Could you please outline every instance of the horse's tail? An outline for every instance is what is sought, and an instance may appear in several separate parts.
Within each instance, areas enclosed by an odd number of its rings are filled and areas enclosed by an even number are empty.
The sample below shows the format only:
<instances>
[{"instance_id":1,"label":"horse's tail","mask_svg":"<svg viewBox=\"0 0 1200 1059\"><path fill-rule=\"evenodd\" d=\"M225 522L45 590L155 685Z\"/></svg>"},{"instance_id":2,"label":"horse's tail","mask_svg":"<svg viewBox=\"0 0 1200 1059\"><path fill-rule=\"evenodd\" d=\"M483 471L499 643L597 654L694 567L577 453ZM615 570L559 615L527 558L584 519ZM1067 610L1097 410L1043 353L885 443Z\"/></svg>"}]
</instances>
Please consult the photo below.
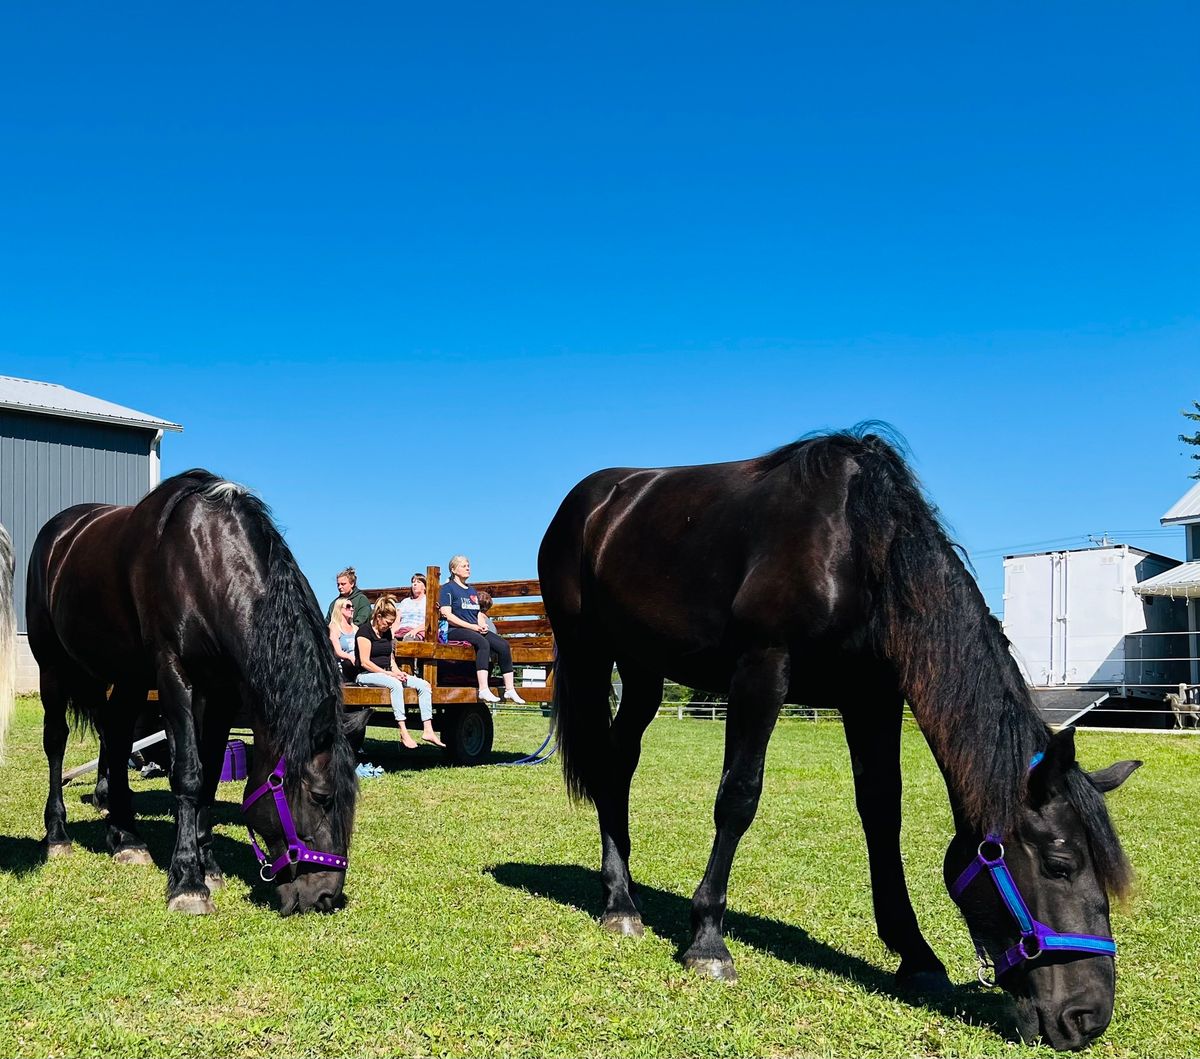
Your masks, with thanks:
<instances>
[{"instance_id":1,"label":"horse's tail","mask_svg":"<svg viewBox=\"0 0 1200 1059\"><path fill-rule=\"evenodd\" d=\"M609 701L611 662L602 682L588 679L583 661L570 651L564 652L561 645L556 647L552 706L551 735L557 738L565 784L571 799L594 801L600 770L604 767L606 748L610 746L609 731L612 719Z\"/></svg>"},{"instance_id":2,"label":"horse's tail","mask_svg":"<svg viewBox=\"0 0 1200 1059\"><path fill-rule=\"evenodd\" d=\"M16 631L16 619L13 607L13 589L15 566L14 551L10 535L4 526L0 524L0 760L3 760L6 733L14 707L15 697Z\"/></svg>"},{"instance_id":3,"label":"horse's tail","mask_svg":"<svg viewBox=\"0 0 1200 1059\"><path fill-rule=\"evenodd\" d=\"M597 653L597 639L587 636L581 624L582 598L586 578L583 537L586 514L591 510L589 478L570 492L552 521L539 549L538 568L542 595L556 640L551 720L551 734L557 737L565 784L571 799L592 801L605 761L612 715L610 709L612 661Z\"/></svg>"}]
</instances>

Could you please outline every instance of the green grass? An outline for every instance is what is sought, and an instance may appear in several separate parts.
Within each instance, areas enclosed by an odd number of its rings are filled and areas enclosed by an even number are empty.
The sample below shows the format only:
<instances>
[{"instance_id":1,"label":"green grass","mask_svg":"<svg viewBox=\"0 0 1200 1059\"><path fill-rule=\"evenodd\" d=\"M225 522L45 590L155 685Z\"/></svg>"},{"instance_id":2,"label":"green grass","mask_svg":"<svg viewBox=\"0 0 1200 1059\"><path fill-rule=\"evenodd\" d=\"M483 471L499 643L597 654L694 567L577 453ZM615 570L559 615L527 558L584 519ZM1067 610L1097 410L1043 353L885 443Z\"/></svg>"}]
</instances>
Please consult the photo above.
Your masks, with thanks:
<instances>
[{"instance_id":1,"label":"green grass","mask_svg":"<svg viewBox=\"0 0 1200 1059\"><path fill-rule=\"evenodd\" d=\"M763 805L734 865L728 924L741 981L732 987L685 974L674 958L687 933L688 901L707 860L724 725L662 718L650 728L633 798L634 872L644 888L648 932L641 940L614 938L596 927L598 844L593 810L568 806L557 767L444 769L429 749L402 756L390 738L368 741L369 755L393 771L363 786L347 889L351 904L337 915L279 919L261 885L235 808L241 784L223 786L217 851L231 880L212 917L189 918L165 912L163 871L171 844L170 803L163 780L136 784L138 802L157 869L115 865L103 852L103 832L78 783L66 791L75 857L45 864L37 853L46 782L37 699L21 700L0 785L0 1055L563 1055L663 1056L822 1055L1050 1055L1006 1040L995 1028L1007 1008L1000 995L972 986L975 959L965 930L940 881L940 862L950 827L943 786L918 731L905 733L905 846L910 886L925 933L962 988L936 1009L904 1001L888 991L895 960L875 938L863 845L840 726L783 721L772 742ZM1200 855L1195 816L1200 800L1200 739L1084 733L1077 742L1090 767L1133 755L1148 762L1110 802L1140 878L1137 894L1112 920L1121 952L1115 1021L1090 1055L1177 1056L1200 1054L1196 959L1200 936ZM496 749L527 752L542 740L542 718L501 714ZM93 742L72 739L68 765L92 757Z\"/></svg>"}]
</instances>

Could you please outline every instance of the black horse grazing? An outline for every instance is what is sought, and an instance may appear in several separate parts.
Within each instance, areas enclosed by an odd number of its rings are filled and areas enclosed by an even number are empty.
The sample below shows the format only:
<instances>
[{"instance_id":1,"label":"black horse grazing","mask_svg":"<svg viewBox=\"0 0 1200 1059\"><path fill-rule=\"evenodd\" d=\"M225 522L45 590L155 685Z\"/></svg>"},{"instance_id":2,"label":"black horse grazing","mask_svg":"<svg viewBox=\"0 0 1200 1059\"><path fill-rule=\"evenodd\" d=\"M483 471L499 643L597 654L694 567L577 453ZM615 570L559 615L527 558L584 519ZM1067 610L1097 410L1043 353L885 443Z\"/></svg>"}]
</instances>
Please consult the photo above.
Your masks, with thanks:
<instances>
[{"instance_id":1,"label":"black horse grazing","mask_svg":"<svg viewBox=\"0 0 1200 1059\"><path fill-rule=\"evenodd\" d=\"M303 846L330 857L330 861L283 863L275 873L283 915L310 908L331 911L341 900L345 872L321 867L347 855L357 789L353 757L340 726L341 680L317 603L263 503L240 487L197 469L168 479L133 507L87 504L66 509L43 527L31 553L27 607L29 642L40 666L45 748L51 776L45 814L48 856L70 853L61 778L69 708L77 720L96 725L109 768L107 843L117 861L149 864L147 849L136 831L126 768L133 726L151 688L157 689L172 751L170 786L177 800L176 841L168 872L168 909L194 913L213 911L210 891L224 882L212 851L211 812L231 722L239 703L249 712L256 747L246 791L263 786L282 758L282 792L296 834L286 839L279 804L270 791L246 809L247 823L265 839L271 862Z\"/></svg>"},{"instance_id":2,"label":"black horse grazing","mask_svg":"<svg viewBox=\"0 0 1200 1059\"><path fill-rule=\"evenodd\" d=\"M558 647L554 710L568 789L596 805L601 835L605 927L629 935L643 932L629 866L628 796L643 733L661 703L664 678L729 696L724 763L715 806L716 835L708 866L693 900L693 938L684 965L722 979L736 977L722 934L727 884L736 847L757 810L769 737L784 701L841 709L868 852L878 933L900 959L899 980L926 988L948 988L945 969L922 935L909 898L901 860L899 739L903 702L908 700L945 777L957 830L944 859L948 887L983 853L994 863L1001 839L1008 870L1042 934L1001 901L998 864L970 877L956 896L980 952L996 960L1000 983L1018 998L1018 1028L1028 1038L1040 1032L1059 1049L1081 1047L1102 1032L1112 1017L1114 967L1110 952L1108 893L1124 892L1131 876L1100 793L1117 787L1139 763L1127 761L1090 776L1076 765L1071 731L1053 736L1037 716L1002 633L904 461L886 440L856 431L799 441L758 459L710 466L601 470L579 483L564 500L541 544L538 575ZM612 718L607 700L614 661L624 684L619 710ZM1049 953L1065 937L1076 939L1074 949ZM1020 941L1028 950L1008 961L1004 954ZM1087 932L1091 941L1053 931Z\"/></svg>"}]
</instances>

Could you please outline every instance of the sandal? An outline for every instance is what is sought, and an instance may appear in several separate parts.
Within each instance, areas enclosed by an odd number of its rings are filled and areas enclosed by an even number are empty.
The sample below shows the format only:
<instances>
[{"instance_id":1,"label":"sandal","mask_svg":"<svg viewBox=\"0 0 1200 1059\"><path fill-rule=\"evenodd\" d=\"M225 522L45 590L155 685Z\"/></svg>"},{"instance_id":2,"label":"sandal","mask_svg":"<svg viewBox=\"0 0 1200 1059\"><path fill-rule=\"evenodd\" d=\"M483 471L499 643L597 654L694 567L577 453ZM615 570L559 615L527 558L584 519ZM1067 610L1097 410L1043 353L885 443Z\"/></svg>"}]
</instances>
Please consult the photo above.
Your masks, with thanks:
<instances>
[{"instance_id":1,"label":"sandal","mask_svg":"<svg viewBox=\"0 0 1200 1059\"><path fill-rule=\"evenodd\" d=\"M446 744L436 735L422 735L422 741L428 744L441 748L445 748Z\"/></svg>"}]
</instances>

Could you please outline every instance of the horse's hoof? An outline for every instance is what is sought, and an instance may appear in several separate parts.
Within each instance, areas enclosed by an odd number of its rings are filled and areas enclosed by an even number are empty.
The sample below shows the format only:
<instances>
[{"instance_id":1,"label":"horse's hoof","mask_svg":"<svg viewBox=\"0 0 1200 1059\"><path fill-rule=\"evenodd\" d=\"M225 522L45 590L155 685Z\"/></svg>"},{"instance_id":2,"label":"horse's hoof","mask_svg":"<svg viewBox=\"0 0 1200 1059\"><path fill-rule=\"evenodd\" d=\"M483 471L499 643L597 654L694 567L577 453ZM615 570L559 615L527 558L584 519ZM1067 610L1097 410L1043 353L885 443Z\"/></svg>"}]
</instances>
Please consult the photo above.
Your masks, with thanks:
<instances>
[{"instance_id":1,"label":"horse's hoof","mask_svg":"<svg viewBox=\"0 0 1200 1059\"><path fill-rule=\"evenodd\" d=\"M211 893L225 888L225 877L220 874L205 874L205 883Z\"/></svg>"},{"instance_id":2,"label":"horse's hoof","mask_svg":"<svg viewBox=\"0 0 1200 1059\"><path fill-rule=\"evenodd\" d=\"M116 863L147 866L153 866L153 860L148 850L144 847L128 847L117 851L113 855L113 859Z\"/></svg>"},{"instance_id":3,"label":"horse's hoof","mask_svg":"<svg viewBox=\"0 0 1200 1059\"><path fill-rule=\"evenodd\" d=\"M62 841L58 842L48 842L47 845L46 855L48 860L61 858L70 856L73 852L73 844L69 841Z\"/></svg>"},{"instance_id":4,"label":"horse's hoof","mask_svg":"<svg viewBox=\"0 0 1200 1059\"><path fill-rule=\"evenodd\" d=\"M712 979L729 983L737 982L737 974L731 958L684 957L683 966L688 970Z\"/></svg>"},{"instance_id":5,"label":"horse's hoof","mask_svg":"<svg viewBox=\"0 0 1200 1059\"><path fill-rule=\"evenodd\" d=\"M897 973L896 982L898 988L907 992L931 996L944 995L953 991L954 987L945 971L926 970L908 974Z\"/></svg>"},{"instance_id":6,"label":"horse's hoof","mask_svg":"<svg viewBox=\"0 0 1200 1059\"><path fill-rule=\"evenodd\" d=\"M602 916L599 922L601 927L605 930L619 935L633 937L640 937L644 935L644 927L640 917L626 914L613 914Z\"/></svg>"},{"instance_id":7,"label":"horse's hoof","mask_svg":"<svg viewBox=\"0 0 1200 1059\"><path fill-rule=\"evenodd\" d=\"M168 901L168 911L184 913L190 915L203 915L215 913L215 907L208 892L186 892L177 895Z\"/></svg>"}]
</instances>

